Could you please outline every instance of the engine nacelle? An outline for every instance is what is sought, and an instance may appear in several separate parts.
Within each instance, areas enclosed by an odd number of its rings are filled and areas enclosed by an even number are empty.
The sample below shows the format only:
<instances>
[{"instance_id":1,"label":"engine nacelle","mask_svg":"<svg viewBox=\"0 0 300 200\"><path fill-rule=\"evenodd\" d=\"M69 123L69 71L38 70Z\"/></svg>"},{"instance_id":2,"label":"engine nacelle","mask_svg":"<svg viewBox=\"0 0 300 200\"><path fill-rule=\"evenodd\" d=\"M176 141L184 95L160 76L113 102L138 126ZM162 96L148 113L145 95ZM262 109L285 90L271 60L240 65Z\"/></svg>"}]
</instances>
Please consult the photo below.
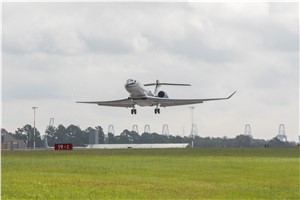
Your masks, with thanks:
<instances>
[{"instance_id":1,"label":"engine nacelle","mask_svg":"<svg viewBox=\"0 0 300 200\"><path fill-rule=\"evenodd\" d=\"M162 91L159 91L157 95L159 98L169 98L166 92Z\"/></svg>"}]
</instances>

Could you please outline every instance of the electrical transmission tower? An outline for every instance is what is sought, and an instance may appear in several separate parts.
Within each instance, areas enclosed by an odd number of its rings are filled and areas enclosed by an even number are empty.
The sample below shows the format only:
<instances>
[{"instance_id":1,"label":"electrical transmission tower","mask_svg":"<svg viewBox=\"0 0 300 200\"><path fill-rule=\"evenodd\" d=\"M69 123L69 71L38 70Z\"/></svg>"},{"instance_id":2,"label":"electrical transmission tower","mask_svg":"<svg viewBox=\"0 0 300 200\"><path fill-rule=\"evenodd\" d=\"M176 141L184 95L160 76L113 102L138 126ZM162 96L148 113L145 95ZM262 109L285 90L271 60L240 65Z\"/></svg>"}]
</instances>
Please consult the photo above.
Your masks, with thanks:
<instances>
[{"instance_id":1,"label":"electrical transmission tower","mask_svg":"<svg viewBox=\"0 0 300 200\"><path fill-rule=\"evenodd\" d=\"M144 128L144 133L151 133L150 129L150 125L145 125Z\"/></svg>"},{"instance_id":2,"label":"electrical transmission tower","mask_svg":"<svg viewBox=\"0 0 300 200\"><path fill-rule=\"evenodd\" d=\"M108 133L113 133L111 134L115 135L114 126L113 125L109 125L108 129Z\"/></svg>"},{"instance_id":3,"label":"electrical transmission tower","mask_svg":"<svg viewBox=\"0 0 300 200\"><path fill-rule=\"evenodd\" d=\"M139 135L138 126L139 125L133 125L132 130L134 132L138 133Z\"/></svg>"},{"instance_id":4,"label":"electrical transmission tower","mask_svg":"<svg viewBox=\"0 0 300 200\"><path fill-rule=\"evenodd\" d=\"M245 127L244 135L247 136L251 137L252 138L253 137L251 129L250 124L246 124Z\"/></svg>"},{"instance_id":5,"label":"electrical transmission tower","mask_svg":"<svg viewBox=\"0 0 300 200\"><path fill-rule=\"evenodd\" d=\"M162 130L162 135L167 136L169 136L169 133L168 124L164 124Z\"/></svg>"},{"instance_id":6,"label":"electrical transmission tower","mask_svg":"<svg viewBox=\"0 0 300 200\"><path fill-rule=\"evenodd\" d=\"M286 142L287 140L287 138L284 124L280 124L279 127L279 131L277 136L276 137L281 141Z\"/></svg>"},{"instance_id":7,"label":"electrical transmission tower","mask_svg":"<svg viewBox=\"0 0 300 200\"><path fill-rule=\"evenodd\" d=\"M110 143L109 138L109 133L114 135L115 137L115 133L114 126L113 125L109 125L107 134L104 134L104 143L106 144Z\"/></svg>"},{"instance_id":8,"label":"electrical transmission tower","mask_svg":"<svg viewBox=\"0 0 300 200\"><path fill-rule=\"evenodd\" d=\"M194 122L193 113L194 107L189 107L191 110L191 130L190 137L195 138L193 137L198 136L198 131L197 126Z\"/></svg>"},{"instance_id":9,"label":"electrical transmission tower","mask_svg":"<svg viewBox=\"0 0 300 200\"><path fill-rule=\"evenodd\" d=\"M51 129L52 126L53 128L54 124L54 118L50 118L49 124L47 128L48 131L52 130ZM48 133L46 132L44 136L44 147L46 148L50 147L48 145L47 137L48 139Z\"/></svg>"}]
</instances>

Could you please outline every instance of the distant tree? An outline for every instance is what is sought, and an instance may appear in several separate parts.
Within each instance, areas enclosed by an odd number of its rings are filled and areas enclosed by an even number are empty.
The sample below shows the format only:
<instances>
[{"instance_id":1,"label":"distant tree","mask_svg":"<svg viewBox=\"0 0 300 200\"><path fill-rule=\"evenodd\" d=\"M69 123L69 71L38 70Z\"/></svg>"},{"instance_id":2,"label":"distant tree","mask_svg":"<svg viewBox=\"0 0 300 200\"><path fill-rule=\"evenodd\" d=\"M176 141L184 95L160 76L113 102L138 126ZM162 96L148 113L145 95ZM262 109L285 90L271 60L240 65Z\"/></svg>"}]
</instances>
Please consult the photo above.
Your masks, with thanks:
<instances>
[{"instance_id":1,"label":"distant tree","mask_svg":"<svg viewBox=\"0 0 300 200\"><path fill-rule=\"evenodd\" d=\"M192 138L185 136L183 138L183 143L187 143L191 144L191 140Z\"/></svg>"},{"instance_id":2,"label":"distant tree","mask_svg":"<svg viewBox=\"0 0 300 200\"><path fill-rule=\"evenodd\" d=\"M160 135L161 139L161 143L170 143L170 134L169 136L165 135ZM175 140L176 142L176 139Z\"/></svg>"},{"instance_id":3,"label":"distant tree","mask_svg":"<svg viewBox=\"0 0 300 200\"><path fill-rule=\"evenodd\" d=\"M130 135L130 131L128 131L127 129L125 130L121 133L119 138L117 139L119 139L118 143L125 144L133 143L133 140Z\"/></svg>"},{"instance_id":4,"label":"distant tree","mask_svg":"<svg viewBox=\"0 0 300 200\"><path fill-rule=\"evenodd\" d=\"M94 128L90 127L89 127L84 131L87 136L88 136L88 140L87 143L90 144L96 141L94 141L95 139L94 140L95 136L96 135L94 135L96 131Z\"/></svg>"},{"instance_id":5,"label":"distant tree","mask_svg":"<svg viewBox=\"0 0 300 200\"><path fill-rule=\"evenodd\" d=\"M163 138L161 137L162 136L156 133L152 133L151 136L151 143L163 143Z\"/></svg>"},{"instance_id":6,"label":"distant tree","mask_svg":"<svg viewBox=\"0 0 300 200\"><path fill-rule=\"evenodd\" d=\"M52 126L46 129L48 145L52 146L56 143L73 143L74 146L83 146L89 143L89 135L94 134L97 129L99 136L99 143L107 143L111 144L120 143L187 143L191 144L192 139L194 143L194 147L241 147L239 146L248 147L262 147L266 144L268 144L272 147L289 147L296 146L296 142L285 142L281 141L276 137L268 141L261 139L254 139L248 136L243 135L239 135L234 138L230 138L224 137L220 138L206 137L202 138L197 136L193 139L190 137L171 136L160 135L156 133L144 133L141 135L133 131L124 130L119 136L115 136L109 132L106 139L101 125L94 128L88 127L86 130L82 131L79 126L71 124L67 128L61 124L57 128ZM27 124L22 128L18 128L12 136L19 140L23 140L27 144L28 148L33 148L33 127ZM36 128L36 140L35 138L37 148L44 146L39 132ZM5 129L0 130L5 133L9 134Z\"/></svg>"},{"instance_id":7,"label":"distant tree","mask_svg":"<svg viewBox=\"0 0 300 200\"><path fill-rule=\"evenodd\" d=\"M54 146L54 141L56 131L57 133L57 128L56 128L53 126L48 126L45 132L46 134L48 146Z\"/></svg>"},{"instance_id":8,"label":"distant tree","mask_svg":"<svg viewBox=\"0 0 300 200\"><path fill-rule=\"evenodd\" d=\"M126 144L131 144L136 143L134 144L140 143L140 138L141 138L139 134L133 131L130 131L126 129L120 134L121 135L116 137L116 141L117 143Z\"/></svg>"},{"instance_id":9,"label":"distant tree","mask_svg":"<svg viewBox=\"0 0 300 200\"><path fill-rule=\"evenodd\" d=\"M12 134L14 138L18 139L19 140L23 140L26 144L28 142L26 133L24 131L22 128L18 128L15 132L16 133Z\"/></svg>"},{"instance_id":10,"label":"distant tree","mask_svg":"<svg viewBox=\"0 0 300 200\"><path fill-rule=\"evenodd\" d=\"M72 124L70 125L66 128L67 141L71 143L75 146L82 146L81 138L82 132L80 128L78 128L80 127Z\"/></svg>"},{"instance_id":11,"label":"distant tree","mask_svg":"<svg viewBox=\"0 0 300 200\"><path fill-rule=\"evenodd\" d=\"M236 135L236 139L235 137L238 146L247 147L249 147L251 144L252 138L250 136L242 135L238 135L237 137Z\"/></svg>"},{"instance_id":12,"label":"distant tree","mask_svg":"<svg viewBox=\"0 0 300 200\"><path fill-rule=\"evenodd\" d=\"M108 143L111 144L115 144L116 142L116 140L114 134L110 133L108 133Z\"/></svg>"},{"instance_id":13,"label":"distant tree","mask_svg":"<svg viewBox=\"0 0 300 200\"><path fill-rule=\"evenodd\" d=\"M68 143L70 142L68 138L66 127L61 124L59 125L58 125L57 129L54 135L54 143Z\"/></svg>"},{"instance_id":14,"label":"distant tree","mask_svg":"<svg viewBox=\"0 0 300 200\"><path fill-rule=\"evenodd\" d=\"M169 135L170 136L160 135L160 139L162 143L184 143L184 139L183 138L179 136L175 136Z\"/></svg>"},{"instance_id":15,"label":"distant tree","mask_svg":"<svg viewBox=\"0 0 300 200\"><path fill-rule=\"evenodd\" d=\"M139 144L140 142L140 136L137 132L133 131L132 131L129 133L130 141L132 141L132 143Z\"/></svg>"},{"instance_id":16,"label":"distant tree","mask_svg":"<svg viewBox=\"0 0 300 200\"><path fill-rule=\"evenodd\" d=\"M87 132L82 130L76 135L77 139L77 142L78 146L86 146L84 145L88 144L89 135L86 133Z\"/></svg>"},{"instance_id":17,"label":"distant tree","mask_svg":"<svg viewBox=\"0 0 300 200\"><path fill-rule=\"evenodd\" d=\"M211 140L212 139L208 137L202 138L198 136L195 136L194 139L191 137L190 139L191 143L190 141L191 144L192 142L193 139L193 142L194 147L210 147L212 142Z\"/></svg>"},{"instance_id":18,"label":"distant tree","mask_svg":"<svg viewBox=\"0 0 300 200\"><path fill-rule=\"evenodd\" d=\"M271 147L289 147L296 146L296 143L292 142L285 142L280 140L276 137L273 138L273 139L268 142L268 143L270 146Z\"/></svg>"},{"instance_id":19,"label":"distant tree","mask_svg":"<svg viewBox=\"0 0 300 200\"><path fill-rule=\"evenodd\" d=\"M284 144L284 142L279 140L277 137L275 137L269 141L270 146L283 146Z\"/></svg>"},{"instance_id":20,"label":"distant tree","mask_svg":"<svg viewBox=\"0 0 300 200\"><path fill-rule=\"evenodd\" d=\"M175 143L176 141L176 140L175 136L169 135L168 139L167 137L167 142L170 143Z\"/></svg>"},{"instance_id":21,"label":"distant tree","mask_svg":"<svg viewBox=\"0 0 300 200\"><path fill-rule=\"evenodd\" d=\"M144 132L144 134L143 132L140 138L140 142L146 144L147 143L151 143L151 134L149 133Z\"/></svg>"},{"instance_id":22,"label":"distant tree","mask_svg":"<svg viewBox=\"0 0 300 200\"><path fill-rule=\"evenodd\" d=\"M29 148L33 148L34 146L34 138L35 140L35 144L36 148L44 147L43 146L43 145L39 131L36 128L35 131L35 138L34 135L34 129L31 125L27 124L22 128L18 128L13 136L18 139L21 139L27 143L27 147Z\"/></svg>"},{"instance_id":23,"label":"distant tree","mask_svg":"<svg viewBox=\"0 0 300 200\"><path fill-rule=\"evenodd\" d=\"M98 131L99 137L99 144L104 144L105 142L105 135L101 126L97 126L96 128L95 126L96 131Z\"/></svg>"},{"instance_id":24,"label":"distant tree","mask_svg":"<svg viewBox=\"0 0 300 200\"><path fill-rule=\"evenodd\" d=\"M261 139L252 139L252 141L251 146L256 147L263 147L263 146L268 144L268 141Z\"/></svg>"}]
</instances>

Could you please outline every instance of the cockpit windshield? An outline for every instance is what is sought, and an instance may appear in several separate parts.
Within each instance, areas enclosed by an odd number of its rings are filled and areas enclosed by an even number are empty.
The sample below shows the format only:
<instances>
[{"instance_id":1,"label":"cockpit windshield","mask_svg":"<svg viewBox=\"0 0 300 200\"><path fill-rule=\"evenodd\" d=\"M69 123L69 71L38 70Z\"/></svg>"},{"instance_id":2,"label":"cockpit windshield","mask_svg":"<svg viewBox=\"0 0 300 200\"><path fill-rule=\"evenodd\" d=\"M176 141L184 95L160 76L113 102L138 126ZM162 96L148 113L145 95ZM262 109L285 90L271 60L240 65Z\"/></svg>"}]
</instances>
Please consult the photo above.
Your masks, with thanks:
<instances>
[{"instance_id":1,"label":"cockpit windshield","mask_svg":"<svg viewBox=\"0 0 300 200\"><path fill-rule=\"evenodd\" d=\"M136 80L130 79L127 80L125 85L131 85L136 83Z\"/></svg>"}]
</instances>

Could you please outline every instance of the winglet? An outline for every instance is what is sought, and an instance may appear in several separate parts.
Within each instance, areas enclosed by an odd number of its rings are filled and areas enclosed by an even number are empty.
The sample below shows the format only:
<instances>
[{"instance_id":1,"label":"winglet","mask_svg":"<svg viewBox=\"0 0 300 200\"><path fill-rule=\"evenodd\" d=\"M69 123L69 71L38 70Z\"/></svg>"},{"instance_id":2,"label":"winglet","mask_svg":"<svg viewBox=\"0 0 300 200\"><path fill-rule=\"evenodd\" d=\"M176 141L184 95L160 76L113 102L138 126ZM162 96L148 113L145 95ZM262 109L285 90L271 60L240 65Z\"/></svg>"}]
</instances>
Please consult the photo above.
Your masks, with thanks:
<instances>
[{"instance_id":1,"label":"winglet","mask_svg":"<svg viewBox=\"0 0 300 200\"><path fill-rule=\"evenodd\" d=\"M236 91L233 93L228 97L226 98L229 99L238 91Z\"/></svg>"}]
</instances>

